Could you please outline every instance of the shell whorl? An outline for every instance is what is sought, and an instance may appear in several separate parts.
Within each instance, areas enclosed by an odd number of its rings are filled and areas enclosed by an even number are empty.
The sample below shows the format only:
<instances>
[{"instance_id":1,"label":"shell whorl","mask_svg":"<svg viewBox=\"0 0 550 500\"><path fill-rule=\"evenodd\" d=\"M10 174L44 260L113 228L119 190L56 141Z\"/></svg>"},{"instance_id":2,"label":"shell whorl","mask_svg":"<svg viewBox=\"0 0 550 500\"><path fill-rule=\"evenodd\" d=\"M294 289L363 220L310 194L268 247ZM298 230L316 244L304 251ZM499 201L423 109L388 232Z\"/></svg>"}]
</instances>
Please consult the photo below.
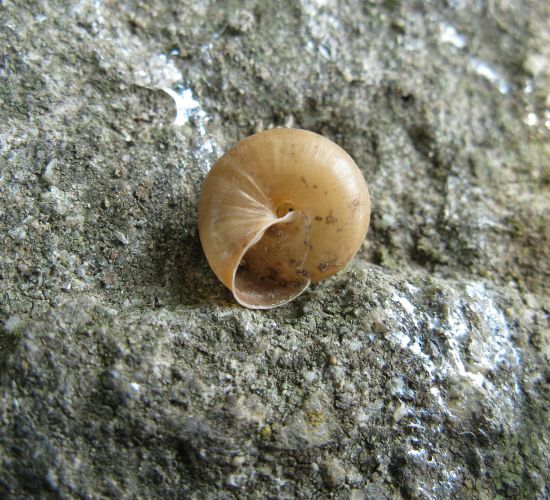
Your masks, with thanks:
<instances>
[{"instance_id":1,"label":"shell whorl","mask_svg":"<svg viewBox=\"0 0 550 500\"><path fill-rule=\"evenodd\" d=\"M217 276L233 293L238 302L250 308L269 308L286 303L307 288L310 282L317 282L338 272L355 254L363 241L368 227L370 212L370 201L367 186L359 169L345 151L324 137L304 130L292 129L272 129L246 138L221 157L208 174L203 187L199 203L199 231L202 245L209 263Z\"/></svg>"}]
</instances>

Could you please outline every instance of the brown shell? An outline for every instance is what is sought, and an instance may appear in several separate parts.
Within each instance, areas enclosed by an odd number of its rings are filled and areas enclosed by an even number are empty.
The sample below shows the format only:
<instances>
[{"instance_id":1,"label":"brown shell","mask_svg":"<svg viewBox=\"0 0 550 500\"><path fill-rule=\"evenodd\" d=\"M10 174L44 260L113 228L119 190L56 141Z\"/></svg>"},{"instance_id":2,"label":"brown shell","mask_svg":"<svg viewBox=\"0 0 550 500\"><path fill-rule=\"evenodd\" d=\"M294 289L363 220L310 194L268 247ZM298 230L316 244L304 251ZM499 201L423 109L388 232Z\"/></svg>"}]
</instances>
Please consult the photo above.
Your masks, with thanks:
<instances>
[{"instance_id":1,"label":"brown shell","mask_svg":"<svg viewBox=\"0 0 550 500\"><path fill-rule=\"evenodd\" d=\"M305 290L310 284L328 278L343 268L356 253L364 239L368 228L370 215L370 200L367 185L357 165L343 149L326 138L306 130L278 128L258 133L243 140L221 157L207 175L200 197L198 219L200 239L209 264L217 276L232 292L239 303L250 308L271 308L288 302Z\"/></svg>"}]
</instances>

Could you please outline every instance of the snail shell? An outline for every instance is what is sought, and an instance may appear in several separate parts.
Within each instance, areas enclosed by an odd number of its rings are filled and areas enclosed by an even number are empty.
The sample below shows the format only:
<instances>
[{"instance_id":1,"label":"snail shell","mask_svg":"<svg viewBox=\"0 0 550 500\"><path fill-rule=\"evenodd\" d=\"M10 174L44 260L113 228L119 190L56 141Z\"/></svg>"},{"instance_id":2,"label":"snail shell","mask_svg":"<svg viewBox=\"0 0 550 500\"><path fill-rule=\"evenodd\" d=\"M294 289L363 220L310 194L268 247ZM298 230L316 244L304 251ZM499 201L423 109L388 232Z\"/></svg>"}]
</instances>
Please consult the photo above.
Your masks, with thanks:
<instances>
[{"instance_id":1,"label":"snail shell","mask_svg":"<svg viewBox=\"0 0 550 500\"><path fill-rule=\"evenodd\" d=\"M217 276L232 292L239 303L250 308L271 308L288 302L304 291L310 284L326 279L343 268L358 250L366 235L370 216L370 200L367 185L355 162L342 148L320 135L304 130L279 128L258 133L243 140L221 157L210 171L204 183L199 202L198 220L200 239L209 264Z\"/></svg>"}]
</instances>

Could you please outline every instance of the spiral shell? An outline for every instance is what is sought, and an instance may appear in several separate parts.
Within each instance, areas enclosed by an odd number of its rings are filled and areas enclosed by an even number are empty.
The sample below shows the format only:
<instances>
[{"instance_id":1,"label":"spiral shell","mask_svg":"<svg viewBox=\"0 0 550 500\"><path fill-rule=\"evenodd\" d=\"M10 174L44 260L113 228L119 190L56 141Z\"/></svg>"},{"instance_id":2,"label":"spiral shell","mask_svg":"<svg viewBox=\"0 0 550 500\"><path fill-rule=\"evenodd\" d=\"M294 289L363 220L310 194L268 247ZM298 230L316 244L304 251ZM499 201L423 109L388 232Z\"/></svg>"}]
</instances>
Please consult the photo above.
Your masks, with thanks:
<instances>
[{"instance_id":1,"label":"spiral shell","mask_svg":"<svg viewBox=\"0 0 550 500\"><path fill-rule=\"evenodd\" d=\"M288 302L304 291L310 284L326 279L343 268L358 250L366 235L370 216L370 200L366 182L354 161L342 148L320 135L304 130L278 128L258 133L243 140L221 157L208 174L200 196L198 218L200 239L209 264L217 276L232 292L239 303L250 308L271 308Z\"/></svg>"}]
</instances>

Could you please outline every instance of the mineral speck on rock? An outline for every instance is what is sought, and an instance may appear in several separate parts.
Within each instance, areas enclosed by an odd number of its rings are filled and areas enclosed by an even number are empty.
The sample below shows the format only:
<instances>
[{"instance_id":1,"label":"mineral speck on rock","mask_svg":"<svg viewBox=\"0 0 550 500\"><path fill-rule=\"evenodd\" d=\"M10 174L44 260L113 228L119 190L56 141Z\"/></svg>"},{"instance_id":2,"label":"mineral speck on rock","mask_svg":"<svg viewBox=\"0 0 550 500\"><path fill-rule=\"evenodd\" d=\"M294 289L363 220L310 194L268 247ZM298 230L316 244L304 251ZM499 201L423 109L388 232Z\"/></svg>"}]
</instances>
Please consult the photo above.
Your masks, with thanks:
<instances>
[{"instance_id":1,"label":"mineral speck on rock","mask_svg":"<svg viewBox=\"0 0 550 500\"><path fill-rule=\"evenodd\" d=\"M325 479L329 487L338 487L343 485L345 481L346 476L344 468L335 460L327 460L324 465L325 471Z\"/></svg>"},{"instance_id":2,"label":"mineral speck on rock","mask_svg":"<svg viewBox=\"0 0 550 500\"><path fill-rule=\"evenodd\" d=\"M0 498L547 498L550 481L549 386L550 235L548 178L550 164L548 2L370 2L358 1L208 2L204 0L99 2L84 0L67 5L40 0L0 2ZM249 134L279 125L317 131L341 145L357 162L368 183L374 207L367 240L347 269L280 309L252 312L238 306L210 270L201 249L196 222L198 198L205 175L222 153Z\"/></svg>"}]
</instances>

